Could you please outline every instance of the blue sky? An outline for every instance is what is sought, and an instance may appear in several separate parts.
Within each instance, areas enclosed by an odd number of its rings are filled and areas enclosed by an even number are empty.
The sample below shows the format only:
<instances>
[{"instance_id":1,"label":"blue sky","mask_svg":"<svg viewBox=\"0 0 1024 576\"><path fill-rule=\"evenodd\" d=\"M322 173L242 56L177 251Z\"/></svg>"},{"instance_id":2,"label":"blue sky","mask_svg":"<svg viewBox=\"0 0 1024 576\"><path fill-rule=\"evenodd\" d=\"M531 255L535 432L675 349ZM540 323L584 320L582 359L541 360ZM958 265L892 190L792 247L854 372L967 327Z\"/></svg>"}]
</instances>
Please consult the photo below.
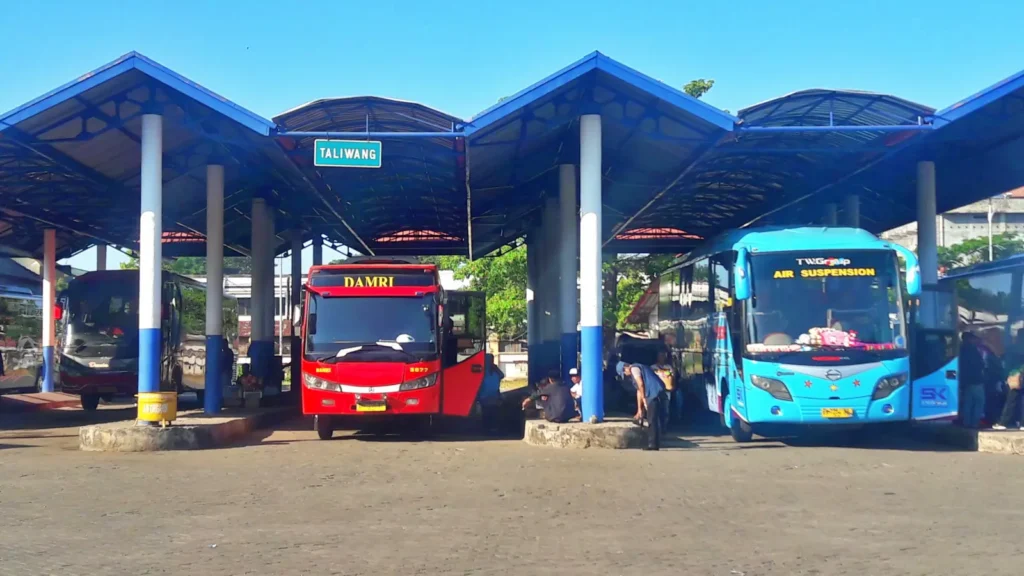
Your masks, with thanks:
<instances>
[{"instance_id":1,"label":"blue sky","mask_svg":"<svg viewBox=\"0 0 1024 576\"><path fill-rule=\"evenodd\" d=\"M731 111L792 91L813 87L850 88L890 93L940 109L1024 68L1023 2L993 0L977 2L891 0L823 3L807 0L693 2L689 0L628 2L595 0L493 2L487 1L316 2L220 1L54 1L3 4L4 46L0 53L0 111L11 109L133 49L267 118L316 98L371 94L417 101L466 118L596 49L655 78L677 87L694 78L714 78L717 84L706 100Z\"/></svg>"}]
</instances>

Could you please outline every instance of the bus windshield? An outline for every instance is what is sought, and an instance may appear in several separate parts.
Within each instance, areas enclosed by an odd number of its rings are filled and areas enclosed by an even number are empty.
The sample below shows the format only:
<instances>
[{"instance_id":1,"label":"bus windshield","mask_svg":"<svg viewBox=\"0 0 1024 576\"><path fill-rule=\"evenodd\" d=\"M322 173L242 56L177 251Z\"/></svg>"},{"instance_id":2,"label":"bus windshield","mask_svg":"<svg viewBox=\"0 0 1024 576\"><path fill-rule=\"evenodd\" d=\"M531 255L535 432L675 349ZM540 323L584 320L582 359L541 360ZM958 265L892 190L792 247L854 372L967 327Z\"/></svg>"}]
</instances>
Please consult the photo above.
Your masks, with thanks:
<instances>
[{"instance_id":1,"label":"bus windshield","mask_svg":"<svg viewBox=\"0 0 1024 576\"><path fill-rule=\"evenodd\" d=\"M67 353L80 357L123 356L137 355L138 339L138 289L137 284L113 281L93 281L72 284L66 293L67 317L67 333L65 337Z\"/></svg>"},{"instance_id":2,"label":"bus windshield","mask_svg":"<svg viewBox=\"0 0 1024 576\"><path fill-rule=\"evenodd\" d=\"M892 350L905 348L906 342L899 271L894 253L880 250L835 252L806 251L758 254L751 258L753 293L748 310L750 336L746 348L748 352L771 352L828 349Z\"/></svg>"},{"instance_id":3,"label":"bus windshield","mask_svg":"<svg viewBox=\"0 0 1024 576\"><path fill-rule=\"evenodd\" d=\"M338 361L398 361L413 362L425 360L437 354L437 310L433 295L410 297L325 297L309 292L309 301L305 350L307 359L318 360L334 358Z\"/></svg>"}]
</instances>

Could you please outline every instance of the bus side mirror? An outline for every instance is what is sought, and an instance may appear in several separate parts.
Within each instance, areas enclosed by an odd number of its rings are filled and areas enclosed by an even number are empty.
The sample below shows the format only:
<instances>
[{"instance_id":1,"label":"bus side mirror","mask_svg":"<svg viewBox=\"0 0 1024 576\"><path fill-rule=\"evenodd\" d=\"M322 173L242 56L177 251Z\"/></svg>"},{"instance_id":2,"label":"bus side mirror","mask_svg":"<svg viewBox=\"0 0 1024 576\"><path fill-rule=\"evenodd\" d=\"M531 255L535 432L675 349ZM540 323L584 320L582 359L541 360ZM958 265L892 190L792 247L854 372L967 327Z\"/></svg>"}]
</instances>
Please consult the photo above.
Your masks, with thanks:
<instances>
[{"instance_id":1,"label":"bus side mirror","mask_svg":"<svg viewBox=\"0 0 1024 576\"><path fill-rule=\"evenodd\" d=\"M919 261L915 253L897 244L893 244L893 248L904 258L906 267L906 279L907 291L909 296L918 296L921 292L922 284Z\"/></svg>"},{"instance_id":2,"label":"bus side mirror","mask_svg":"<svg viewBox=\"0 0 1024 576\"><path fill-rule=\"evenodd\" d=\"M292 312L292 323L294 327L300 327L302 320L302 308L298 305L294 305Z\"/></svg>"},{"instance_id":3,"label":"bus side mirror","mask_svg":"<svg viewBox=\"0 0 1024 576\"><path fill-rule=\"evenodd\" d=\"M734 272L733 274L735 286L735 296L736 300L746 300L750 298L751 292L751 284L749 274L749 261L747 249L738 249L734 267Z\"/></svg>"}]
</instances>

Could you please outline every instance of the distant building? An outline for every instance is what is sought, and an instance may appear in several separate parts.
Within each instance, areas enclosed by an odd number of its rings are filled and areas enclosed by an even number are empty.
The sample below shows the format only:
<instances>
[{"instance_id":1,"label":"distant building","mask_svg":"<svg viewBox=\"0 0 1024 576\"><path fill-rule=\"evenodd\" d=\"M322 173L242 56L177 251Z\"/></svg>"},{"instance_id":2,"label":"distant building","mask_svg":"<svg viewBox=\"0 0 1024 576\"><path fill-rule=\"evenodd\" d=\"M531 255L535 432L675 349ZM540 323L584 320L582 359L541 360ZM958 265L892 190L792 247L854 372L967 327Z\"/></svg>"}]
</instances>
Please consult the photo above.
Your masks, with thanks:
<instances>
[{"instance_id":1,"label":"distant building","mask_svg":"<svg viewBox=\"0 0 1024 576\"><path fill-rule=\"evenodd\" d=\"M991 230L993 235L1009 232L1024 235L1024 188L1019 188L1002 195L964 206L936 216L936 224L937 246L948 247L972 238L987 237L989 233L988 215L991 208L992 216ZM916 251L917 245L917 225L916 221L883 233L881 237Z\"/></svg>"}]
</instances>

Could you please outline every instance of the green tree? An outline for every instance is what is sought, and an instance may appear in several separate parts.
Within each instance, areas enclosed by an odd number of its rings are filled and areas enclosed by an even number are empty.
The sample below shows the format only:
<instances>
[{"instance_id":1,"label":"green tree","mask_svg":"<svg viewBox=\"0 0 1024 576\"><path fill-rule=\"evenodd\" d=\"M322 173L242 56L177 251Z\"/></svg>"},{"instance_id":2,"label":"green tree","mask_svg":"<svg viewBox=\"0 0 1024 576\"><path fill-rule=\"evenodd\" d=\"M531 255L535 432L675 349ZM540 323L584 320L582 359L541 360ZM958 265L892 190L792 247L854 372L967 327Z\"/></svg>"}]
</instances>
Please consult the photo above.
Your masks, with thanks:
<instances>
[{"instance_id":1,"label":"green tree","mask_svg":"<svg viewBox=\"0 0 1024 576\"><path fill-rule=\"evenodd\" d=\"M164 261L162 269L185 275L205 275L206 271L205 257L182 257L171 261ZM251 274L251 259L247 257L225 257L224 262L224 272L230 274ZM137 256L121 264L121 269L138 269L139 265Z\"/></svg>"},{"instance_id":2,"label":"green tree","mask_svg":"<svg viewBox=\"0 0 1024 576\"><path fill-rule=\"evenodd\" d=\"M520 241L514 248L498 256L480 258L471 262L465 258L457 256L438 256L423 258L427 262L436 264L440 270L451 270L455 279L468 281L468 289L485 293L487 297L487 319L490 330L507 339L519 338L524 335L526 326L526 246Z\"/></svg>"},{"instance_id":3,"label":"green tree","mask_svg":"<svg viewBox=\"0 0 1024 576\"><path fill-rule=\"evenodd\" d=\"M987 236L983 237L970 238L952 246L938 248L938 265L947 269L966 266L988 261L988 254L989 242ZM992 239L993 255L994 259L1000 259L1017 254L1024 253L1024 239L1012 233L1001 233L993 235Z\"/></svg>"},{"instance_id":4,"label":"green tree","mask_svg":"<svg viewBox=\"0 0 1024 576\"><path fill-rule=\"evenodd\" d=\"M683 91L687 94L695 98L700 98L710 91L715 84L715 80L711 79L705 79L704 78L692 80L683 86Z\"/></svg>"}]
</instances>

